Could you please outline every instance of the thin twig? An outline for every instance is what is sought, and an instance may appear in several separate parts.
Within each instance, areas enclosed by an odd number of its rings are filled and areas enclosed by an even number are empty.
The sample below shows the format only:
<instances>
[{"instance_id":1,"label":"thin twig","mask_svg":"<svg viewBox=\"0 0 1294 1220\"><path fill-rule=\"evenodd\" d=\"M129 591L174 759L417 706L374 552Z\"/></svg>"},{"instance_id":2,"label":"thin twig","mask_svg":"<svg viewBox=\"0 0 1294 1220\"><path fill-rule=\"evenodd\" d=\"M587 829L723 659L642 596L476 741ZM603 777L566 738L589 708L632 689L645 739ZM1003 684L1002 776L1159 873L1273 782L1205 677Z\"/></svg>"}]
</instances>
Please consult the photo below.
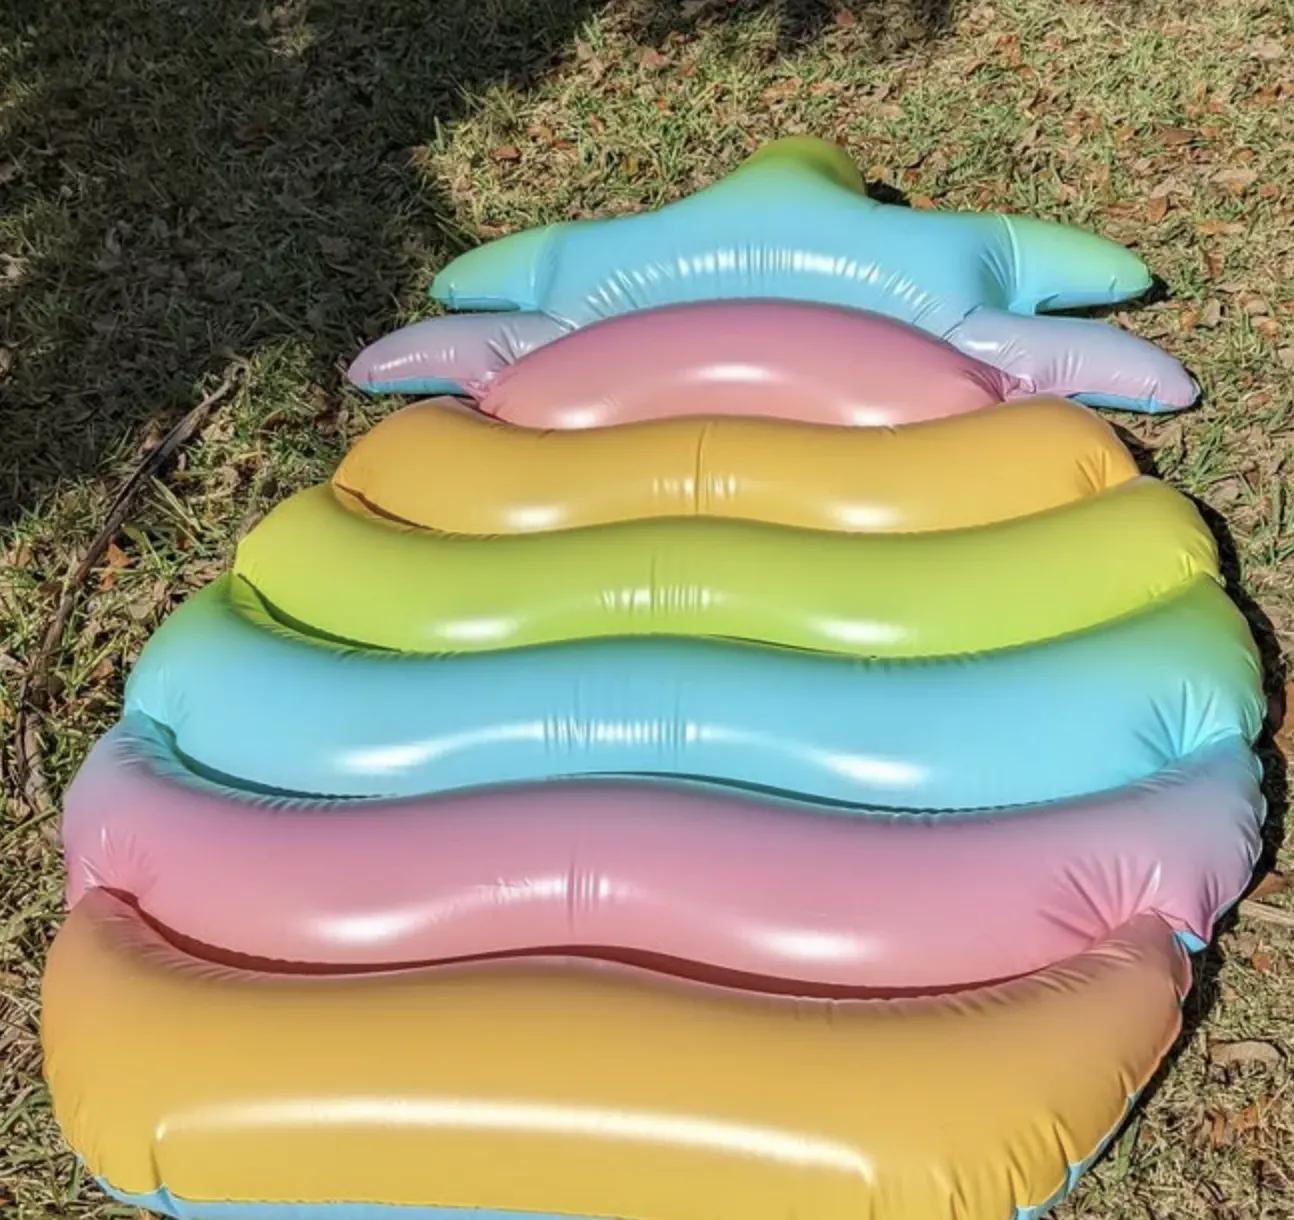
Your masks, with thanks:
<instances>
[{"instance_id":1,"label":"thin twig","mask_svg":"<svg viewBox=\"0 0 1294 1220\"><path fill-rule=\"evenodd\" d=\"M1294 912L1252 900L1245 900L1240 903L1239 909L1241 916L1289 929L1294 930Z\"/></svg>"},{"instance_id":2,"label":"thin twig","mask_svg":"<svg viewBox=\"0 0 1294 1220\"><path fill-rule=\"evenodd\" d=\"M231 392L242 369L238 367L173 426L158 445L146 454L116 493L102 525L80 561L65 582L62 594L38 647L30 661L19 692L13 736L15 757L13 784L29 810L26 822L46 820L56 808L42 766L36 717L43 712L49 695L50 668L76 605L80 589L127 518L140 490L175 452L193 436L211 410Z\"/></svg>"}]
</instances>

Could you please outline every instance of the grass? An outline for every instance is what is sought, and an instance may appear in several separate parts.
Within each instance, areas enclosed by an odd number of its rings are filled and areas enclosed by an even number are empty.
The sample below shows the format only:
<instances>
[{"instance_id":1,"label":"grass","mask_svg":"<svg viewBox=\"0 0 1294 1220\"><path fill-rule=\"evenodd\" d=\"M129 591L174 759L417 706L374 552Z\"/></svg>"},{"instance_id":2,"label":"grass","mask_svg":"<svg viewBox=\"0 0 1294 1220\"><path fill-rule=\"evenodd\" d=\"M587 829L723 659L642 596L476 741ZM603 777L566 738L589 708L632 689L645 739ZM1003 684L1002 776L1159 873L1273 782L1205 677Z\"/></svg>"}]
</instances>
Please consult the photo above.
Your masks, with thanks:
<instances>
[{"instance_id":1,"label":"grass","mask_svg":"<svg viewBox=\"0 0 1294 1220\"><path fill-rule=\"evenodd\" d=\"M1276 691L1294 638L1294 172L1294 7L1289 0L996 1L956 4L611 3L552 0L224 3L189 0L10 1L0 18L0 546L0 714L12 729L19 682L62 587L123 477L166 428L236 364L238 389L146 494L81 593L35 725L43 774L54 797L116 711L130 661L169 607L223 568L239 535L284 493L325 476L349 444L391 404L364 400L344 385L343 367L366 340L423 312L431 273L464 245L525 225L656 205L714 179L767 137L809 131L848 145L873 180L921 206L1020 209L1095 228L1137 249L1166 284L1158 299L1114 318L1183 357L1206 386L1203 406L1175 420L1117 419L1159 472L1201 500L1225 534L1235 587L1267 652ZM1202 959L1181 1045L1138 1116L1058 1215L1078 1220L1273 1220L1294 1216L1294 933L1237 919ZM61 918L61 869L54 829L15 787L13 737L6 732L0 840L0 1215L27 1218L128 1216L80 1178L55 1129L39 1074L37 987L44 953ZM1279 741L1269 747L1273 859L1283 863L1284 772ZM1209 1047L1247 1038L1275 1045L1281 1058L1219 1067Z\"/></svg>"}]
</instances>

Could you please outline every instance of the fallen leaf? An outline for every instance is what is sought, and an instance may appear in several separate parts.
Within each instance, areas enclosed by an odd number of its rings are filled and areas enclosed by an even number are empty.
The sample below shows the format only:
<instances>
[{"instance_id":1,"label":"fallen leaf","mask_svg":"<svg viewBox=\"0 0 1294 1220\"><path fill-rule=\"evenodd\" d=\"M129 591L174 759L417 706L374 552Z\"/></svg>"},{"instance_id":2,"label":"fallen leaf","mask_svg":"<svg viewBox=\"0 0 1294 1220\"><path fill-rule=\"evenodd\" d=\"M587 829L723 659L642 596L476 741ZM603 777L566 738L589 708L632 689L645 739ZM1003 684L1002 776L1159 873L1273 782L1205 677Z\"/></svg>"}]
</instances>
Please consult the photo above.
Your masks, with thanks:
<instances>
[{"instance_id":1,"label":"fallen leaf","mask_svg":"<svg viewBox=\"0 0 1294 1220\"><path fill-rule=\"evenodd\" d=\"M1265 38L1257 41L1251 45L1250 51L1253 56L1260 59L1270 61L1282 58L1285 53L1285 47L1277 39Z\"/></svg>"},{"instance_id":2,"label":"fallen leaf","mask_svg":"<svg viewBox=\"0 0 1294 1220\"><path fill-rule=\"evenodd\" d=\"M1224 268L1224 260L1222 255L1215 252L1209 252L1205 254L1205 271L1209 278L1216 279L1222 272Z\"/></svg>"},{"instance_id":3,"label":"fallen leaf","mask_svg":"<svg viewBox=\"0 0 1294 1220\"><path fill-rule=\"evenodd\" d=\"M1151 224L1159 224L1165 217L1169 209L1169 203L1166 196L1157 196L1150 199L1147 209L1147 216Z\"/></svg>"},{"instance_id":4,"label":"fallen leaf","mask_svg":"<svg viewBox=\"0 0 1294 1220\"><path fill-rule=\"evenodd\" d=\"M1268 183L1259 188L1258 193L1259 197L1268 201L1277 199L1281 197L1282 192L1280 187L1272 183Z\"/></svg>"},{"instance_id":5,"label":"fallen leaf","mask_svg":"<svg viewBox=\"0 0 1294 1220\"><path fill-rule=\"evenodd\" d=\"M1264 951L1256 951L1250 958L1250 964L1253 969L1260 973L1266 973L1270 972L1274 964L1274 960L1270 954Z\"/></svg>"},{"instance_id":6,"label":"fallen leaf","mask_svg":"<svg viewBox=\"0 0 1294 1220\"><path fill-rule=\"evenodd\" d=\"M111 677L116 670L111 660L105 659L95 667L90 676L94 681L104 681Z\"/></svg>"},{"instance_id":7,"label":"fallen leaf","mask_svg":"<svg viewBox=\"0 0 1294 1220\"><path fill-rule=\"evenodd\" d=\"M847 27L856 25L858 20L857 16L851 11L842 7L836 11L833 18L836 25L843 27Z\"/></svg>"},{"instance_id":8,"label":"fallen leaf","mask_svg":"<svg viewBox=\"0 0 1294 1220\"><path fill-rule=\"evenodd\" d=\"M1252 1101L1240 1113L1232 1115L1231 1122L1232 1132L1243 1133L1263 1126L1263 1109L1262 1102Z\"/></svg>"},{"instance_id":9,"label":"fallen leaf","mask_svg":"<svg viewBox=\"0 0 1294 1220\"><path fill-rule=\"evenodd\" d=\"M1212 180L1215 184L1224 187L1232 194L1240 194L1257 180L1257 172L1251 169L1243 168L1227 168L1219 171L1213 175Z\"/></svg>"},{"instance_id":10,"label":"fallen leaf","mask_svg":"<svg viewBox=\"0 0 1294 1220\"><path fill-rule=\"evenodd\" d=\"M504 145L495 149L492 154L493 158L497 161L502 162L514 162L519 160L521 156L520 150L516 146L508 145Z\"/></svg>"},{"instance_id":11,"label":"fallen leaf","mask_svg":"<svg viewBox=\"0 0 1294 1220\"><path fill-rule=\"evenodd\" d=\"M1277 358L1282 367L1289 371L1294 372L1294 347L1283 347L1277 351Z\"/></svg>"},{"instance_id":12,"label":"fallen leaf","mask_svg":"<svg viewBox=\"0 0 1294 1220\"><path fill-rule=\"evenodd\" d=\"M1274 870L1265 874L1258 882L1248 896L1253 899L1260 900L1289 891L1294 883L1285 875Z\"/></svg>"},{"instance_id":13,"label":"fallen leaf","mask_svg":"<svg viewBox=\"0 0 1294 1220\"><path fill-rule=\"evenodd\" d=\"M668 65L670 61L668 57L655 48L647 48L642 52L639 61L641 67L650 70L658 70Z\"/></svg>"},{"instance_id":14,"label":"fallen leaf","mask_svg":"<svg viewBox=\"0 0 1294 1220\"><path fill-rule=\"evenodd\" d=\"M1222 313L1220 304L1215 298L1204 304L1200 312L1197 324L1200 328L1211 329L1216 327L1221 323Z\"/></svg>"},{"instance_id":15,"label":"fallen leaf","mask_svg":"<svg viewBox=\"0 0 1294 1220\"><path fill-rule=\"evenodd\" d=\"M1201 236L1215 236L1223 234L1234 235L1243 232L1243 225L1236 222L1230 222L1219 219L1213 219L1199 222L1195 227L1196 233Z\"/></svg>"},{"instance_id":16,"label":"fallen leaf","mask_svg":"<svg viewBox=\"0 0 1294 1220\"><path fill-rule=\"evenodd\" d=\"M1202 312L1197 308L1192 306L1184 309L1181 313L1179 318L1180 328L1184 333L1188 333L1194 330L1199 321Z\"/></svg>"},{"instance_id":17,"label":"fallen leaf","mask_svg":"<svg viewBox=\"0 0 1294 1220\"><path fill-rule=\"evenodd\" d=\"M1279 1049L1269 1042L1258 1040L1240 1040L1242 1041L1213 1043L1209 1048L1209 1061L1213 1066L1224 1067L1251 1064L1259 1064L1269 1067L1279 1067L1285 1060Z\"/></svg>"},{"instance_id":18,"label":"fallen leaf","mask_svg":"<svg viewBox=\"0 0 1294 1220\"><path fill-rule=\"evenodd\" d=\"M910 204L914 209L929 210L935 209L936 205L934 201L928 196L924 195L915 195L910 198Z\"/></svg>"},{"instance_id":19,"label":"fallen leaf","mask_svg":"<svg viewBox=\"0 0 1294 1220\"><path fill-rule=\"evenodd\" d=\"M1279 323L1270 317L1260 316L1255 319L1253 325L1258 332L1268 339L1276 339L1281 333L1282 329Z\"/></svg>"},{"instance_id":20,"label":"fallen leaf","mask_svg":"<svg viewBox=\"0 0 1294 1220\"><path fill-rule=\"evenodd\" d=\"M1194 130L1177 127L1168 127L1161 129L1160 135L1166 144L1173 145L1182 145L1191 143L1199 138L1199 133Z\"/></svg>"}]
</instances>

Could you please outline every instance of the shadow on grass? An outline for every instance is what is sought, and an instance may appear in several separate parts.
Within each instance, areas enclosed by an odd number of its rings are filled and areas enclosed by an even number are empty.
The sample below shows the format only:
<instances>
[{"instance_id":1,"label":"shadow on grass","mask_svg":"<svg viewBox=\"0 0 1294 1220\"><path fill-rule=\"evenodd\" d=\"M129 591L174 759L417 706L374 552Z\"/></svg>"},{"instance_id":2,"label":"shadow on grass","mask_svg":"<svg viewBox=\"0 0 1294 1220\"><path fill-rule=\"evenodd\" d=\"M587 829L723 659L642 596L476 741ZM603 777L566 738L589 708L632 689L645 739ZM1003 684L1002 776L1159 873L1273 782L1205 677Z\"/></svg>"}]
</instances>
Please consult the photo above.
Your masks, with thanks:
<instances>
[{"instance_id":1,"label":"shadow on grass","mask_svg":"<svg viewBox=\"0 0 1294 1220\"><path fill-rule=\"evenodd\" d=\"M412 155L467 110L466 97L502 80L529 88L570 50L583 22L616 0L257 0L11 0L0 7L0 80L8 80L0 169L7 213L0 227L0 412L0 527L65 481L98 470L114 454L137 443L147 425L165 429L194 403L197 383L238 355L283 342L305 353L304 379L331 391L362 344L392 326L398 304L423 290L420 268L441 263L475 238L454 232L449 204L428 190ZM949 0L619 0L617 8L647 38L773 8L789 48L835 20L904 29L912 40L936 35L946 25Z\"/></svg>"}]
</instances>

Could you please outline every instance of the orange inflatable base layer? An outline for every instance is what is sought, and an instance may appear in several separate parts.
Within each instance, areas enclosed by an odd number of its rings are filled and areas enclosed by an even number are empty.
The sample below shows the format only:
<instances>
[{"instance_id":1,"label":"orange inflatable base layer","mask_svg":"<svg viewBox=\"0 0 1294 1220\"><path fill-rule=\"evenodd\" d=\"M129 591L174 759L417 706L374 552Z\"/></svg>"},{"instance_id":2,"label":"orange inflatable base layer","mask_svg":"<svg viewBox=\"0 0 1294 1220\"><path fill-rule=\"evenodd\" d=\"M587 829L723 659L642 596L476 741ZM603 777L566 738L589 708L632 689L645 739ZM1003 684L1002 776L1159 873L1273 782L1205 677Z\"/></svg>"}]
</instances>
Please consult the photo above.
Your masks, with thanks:
<instances>
[{"instance_id":1,"label":"orange inflatable base layer","mask_svg":"<svg viewBox=\"0 0 1294 1220\"><path fill-rule=\"evenodd\" d=\"M1167 926L1151 915L1132 921L1083 954L1027 978L955 994L920 999L827 1001L758 995L585 959L528 958L355 975L279 975L235 969L188 956L168 943L125 902L99 889L75 906L51 950L43 997L46 1068L58 1120L92 1173L122 1193L266 1205L350 1202L662 1220L845 1218L1002 1220L1051 1201L1108 1136L1177 1035L1190 967Z\"/></svg>"}]
</instances>

